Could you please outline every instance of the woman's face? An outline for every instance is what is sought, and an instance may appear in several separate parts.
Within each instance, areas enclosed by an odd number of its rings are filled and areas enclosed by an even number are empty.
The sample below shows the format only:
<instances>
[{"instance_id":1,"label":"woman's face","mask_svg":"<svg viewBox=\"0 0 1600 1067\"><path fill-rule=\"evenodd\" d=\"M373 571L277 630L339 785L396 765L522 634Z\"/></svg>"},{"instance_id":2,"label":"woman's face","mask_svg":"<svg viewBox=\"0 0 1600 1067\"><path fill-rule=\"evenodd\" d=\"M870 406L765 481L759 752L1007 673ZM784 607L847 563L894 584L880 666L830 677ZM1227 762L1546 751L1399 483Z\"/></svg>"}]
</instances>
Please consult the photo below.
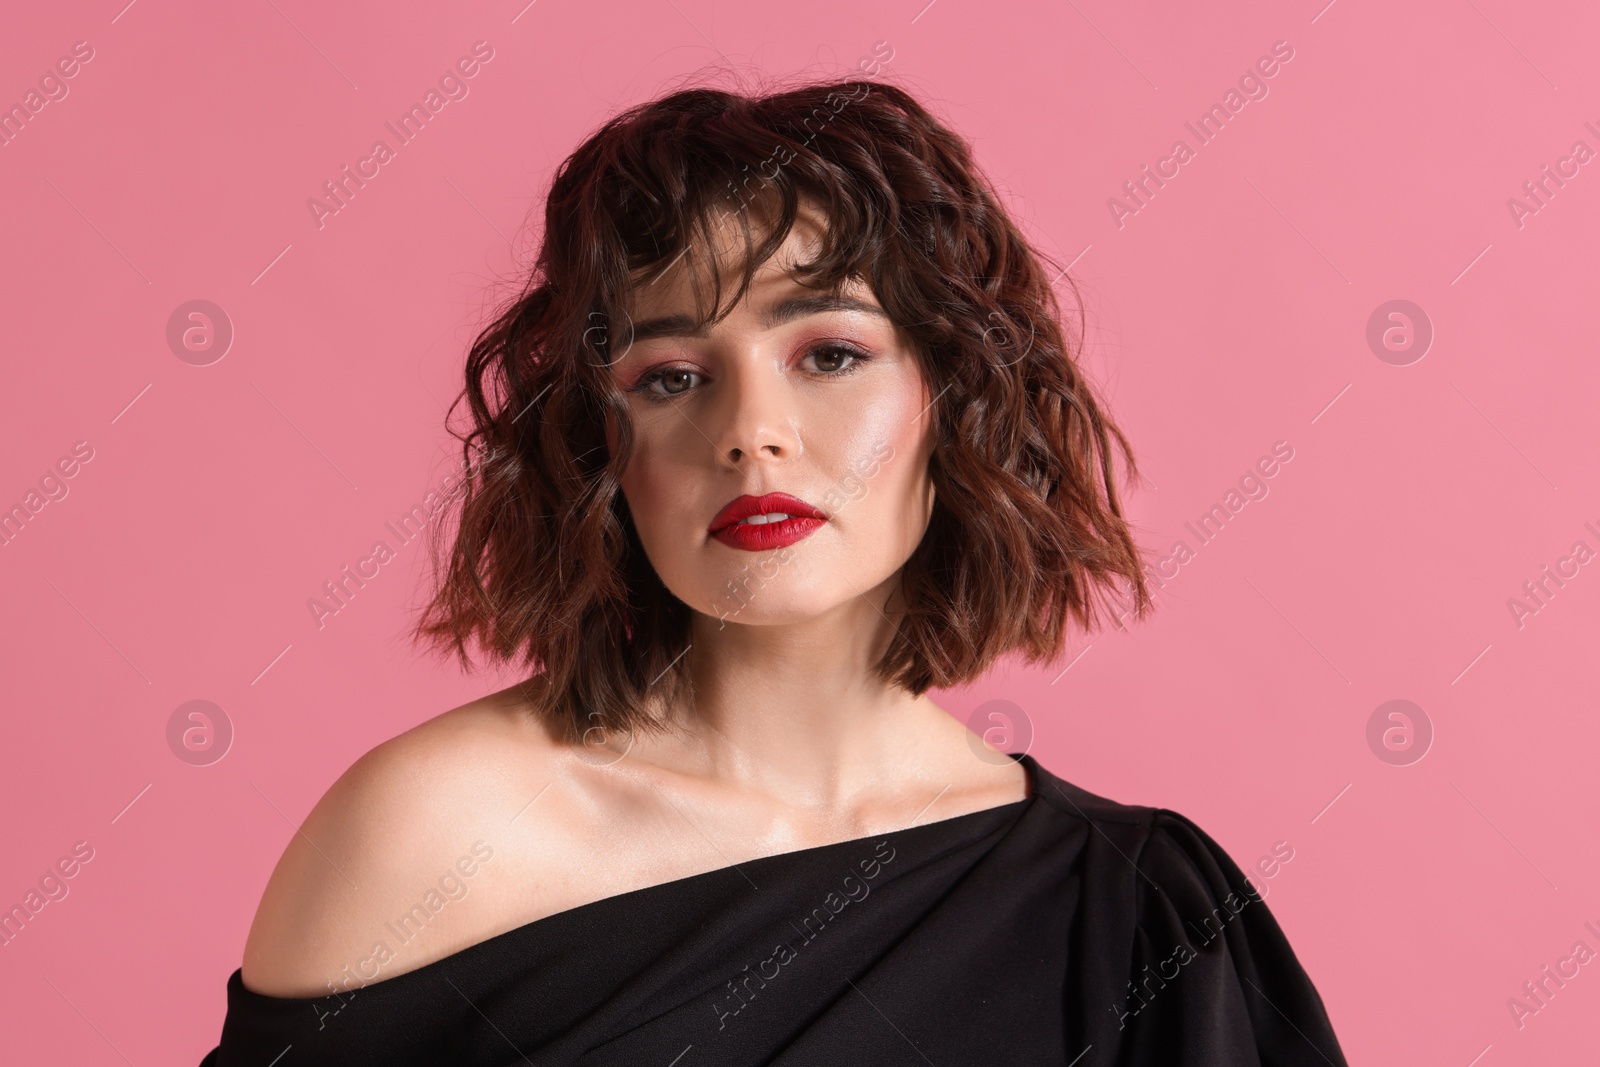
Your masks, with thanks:
<instances>
[{"instance_id":1,"label":"woman's face","mask_svg":"<svg viewBox=\"0 0 1600 1067\"><path fill-rule=\"evenodd\" d=\"M883 311L869 285L856 278L840 292L846 306L830 306L825 294L802 286L785 268L814 254L820 216L804 212L778 253L757 271L750 290L730 314L699 337L665 319L697 315L684 263L639 292L631 312L632 342L624 322L611 372L627 396L637 440L621 487L647 556L666 588L696 611L726 622L762 625L802 622L870 592L881 595L923 537L935 499L928 469L933 442L931 399L909 338ZM738 222L725 217L718 252L726 296L738 282L731 272ZM730 518L750 512L793 515L793 519L721 529ZM739 510L740 499L782 492L803 502L765 502ZM607 423L608 445L616 447L615 427Z\"/></svg>"}]
</instances>

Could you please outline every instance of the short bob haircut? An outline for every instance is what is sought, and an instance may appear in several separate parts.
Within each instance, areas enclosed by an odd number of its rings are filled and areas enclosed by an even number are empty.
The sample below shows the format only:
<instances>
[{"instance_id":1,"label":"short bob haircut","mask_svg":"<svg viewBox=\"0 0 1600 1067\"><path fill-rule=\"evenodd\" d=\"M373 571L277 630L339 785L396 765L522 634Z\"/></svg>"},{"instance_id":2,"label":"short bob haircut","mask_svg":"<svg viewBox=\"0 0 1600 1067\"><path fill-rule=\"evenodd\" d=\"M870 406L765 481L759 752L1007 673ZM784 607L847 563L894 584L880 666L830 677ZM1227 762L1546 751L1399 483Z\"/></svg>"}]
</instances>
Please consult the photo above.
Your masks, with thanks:
<instances>
[{"instance_id":1,"label":"short bob haircut","mask_svg":"<svg viewBox=\"0 0 1600 1067\"><path fill-rule=\"evenodd\" d=\"M496 663L519 659L534 672L524 688L537 712L568 741L601 742L606 731L661 730L665 710L693 706L686 648L691 609L666 589L647 560L619 486L634 444L627 402L608 369L630 341L630 297L686 254L713 247L712 212L741 219L745 245L742 280L727 310L745 294L757 268L780 248L805 197L827 220L819 257L792 272L804 284L832 292L848 278L864 278L893 320L909 332L933 401L936 441L929 468L937 496L929 527L902 571L905 612L874 673L914 694L969 682L1014 649L1032 663L1061 657L1068 619L1096 628L1096 597L1116 585L1123 617L1143 618L1151 605L1140 556L1118 504L1110 451L1115 442L1133 479L1138 477L1127 440L1104 413L1076 362L1081 336L1063 333L1052 275L1009 217L964 143L900 87L854 77L751 96L693 87L632 107L607 122L558 167L547 198L542 248L520 292L476 338L467 360L465 390L474 425L461 441L464 465L453 544L444 554L442 523L434 524L434 586L412 635L472 667L466 644L475 638ZM619 452L607 454L606 412L616 419ZM712 319L723 295L712 268ZM754 244L753 213L767 236ZM1068 278L1080 320L1083 300Z\"/></svg>"}]
</instances>

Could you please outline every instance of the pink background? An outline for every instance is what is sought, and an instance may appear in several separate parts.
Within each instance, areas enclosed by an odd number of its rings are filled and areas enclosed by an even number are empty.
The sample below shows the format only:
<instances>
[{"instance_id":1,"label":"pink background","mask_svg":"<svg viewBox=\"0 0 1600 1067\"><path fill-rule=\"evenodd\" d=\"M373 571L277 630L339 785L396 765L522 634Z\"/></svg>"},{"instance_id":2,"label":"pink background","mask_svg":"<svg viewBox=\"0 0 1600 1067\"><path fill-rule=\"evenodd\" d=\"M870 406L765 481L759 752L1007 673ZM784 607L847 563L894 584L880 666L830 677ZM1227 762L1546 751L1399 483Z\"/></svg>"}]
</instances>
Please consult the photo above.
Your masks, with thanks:
<instances>
[{"instance_id":1,"label":"pink background","mask_svg":"<svg viewBox=\"0 0 1600 1067\"><path fill-rule=\"evenodd\" d=\"M1600 629L1600 562L1589 562L1519 627L1507 601L1580 540L1600 551L1594 350L1600 162L1589 162L1519 227L1506 202L1580 140L1600 151L1595 8L1511 3L1141 5L755 4L685 0L615 10L522 0L466 5L112 3L19 7L0 38L0 104L11 105L83 39L95 54L0 152L6 368L0 406L0 507L18 503L78 440L94 454L0 554L5 660L0 903L10 906L81 839L95 855L0 955L0 1028L8 1062L193 1063L218 1040L225 993L264 882L296 824L338 774L372 745L511 679L463 676L410 650L400 636L426 572L415 541L319 631L306 603L441 479L456 455L441 426L473 333L537 244L540 199L553 169L600 121L712 63L838 76L893 50L883 75L918 94L974 144L1028 235L1081 278L1091 305L1090 365L1152 481L1129 504L1142 543L1157 557L1181 537L1194 549L1145 626L1077 639L1056 668L1008 668L938 701L962 717L994 697L1014 701L1035 726L1034 755L1061 776L1116 799L1183 811L1247 866L1285 840L1295 855L1268 883L1270 905L1320 990L1352 1064L1570 1064L1593 1059L1600 963L1589 964L1519 1030L1505 1002L1600 924L1594 646ZM480 39L495 50L468 87L320 230L305 203L349 164ZM168 717L193 698L220 704L237 733L224 760L191 767L167 747ZM221 361L194 367L167 347L168 316L196 297L223 307L237 334ZM1367 347L1368 316L1393 298L1419 304L1437 333L1420 361L1391 366ZM1367 720L1389 699L1414 701L1436 732L1424 759L1393 766L1368 747ZM1281 439L1295 455L1208 545L1186 529ZM1295 53L1209 145L1185 130L1280 40ZM1107 203L1181 137L1196 155L1119 228Z\"/></svg>"}]
</instances>

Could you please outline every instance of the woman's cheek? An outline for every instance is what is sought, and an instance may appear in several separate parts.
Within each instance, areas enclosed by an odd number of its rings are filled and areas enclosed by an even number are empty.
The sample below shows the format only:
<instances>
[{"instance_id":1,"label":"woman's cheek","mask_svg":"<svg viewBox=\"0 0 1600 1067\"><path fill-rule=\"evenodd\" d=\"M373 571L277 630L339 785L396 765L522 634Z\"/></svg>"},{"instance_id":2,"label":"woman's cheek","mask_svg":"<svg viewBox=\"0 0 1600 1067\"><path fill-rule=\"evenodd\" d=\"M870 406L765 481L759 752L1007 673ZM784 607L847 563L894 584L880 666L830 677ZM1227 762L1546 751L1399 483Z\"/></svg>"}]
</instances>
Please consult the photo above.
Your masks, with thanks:
<instances>
[{"instance_id":1,"label":"woman's cheek","mask_svg":"<svg viewBox=\"0 0 1600 1067\"><path fill-rule=\"evenodd\" d=\"M640 438L636 441L634 454L620 482L636 525L641 531L658 529L669 517L666 513L675 498L670 491L670 472L663 471L658 460L659 450L652 448L647 440Z\"/></svg>"},{"instance_id":2,"label":"woman's cheek","mask_svg":"<svg viewBox=\"0 0 1600 1067\"><path fill-rule=\"evenodd\" d=\"M914 477L911 468L916 457L922 454L922 443L930 430L925 415L919 417L920 406L916 404L917 395L914 390L907 389L876 406L858 422L859 435L853 443L853 455L858 469L872 472L871 481L880 485L890 485L903 489Z\"/></svg>"}]
</instances>

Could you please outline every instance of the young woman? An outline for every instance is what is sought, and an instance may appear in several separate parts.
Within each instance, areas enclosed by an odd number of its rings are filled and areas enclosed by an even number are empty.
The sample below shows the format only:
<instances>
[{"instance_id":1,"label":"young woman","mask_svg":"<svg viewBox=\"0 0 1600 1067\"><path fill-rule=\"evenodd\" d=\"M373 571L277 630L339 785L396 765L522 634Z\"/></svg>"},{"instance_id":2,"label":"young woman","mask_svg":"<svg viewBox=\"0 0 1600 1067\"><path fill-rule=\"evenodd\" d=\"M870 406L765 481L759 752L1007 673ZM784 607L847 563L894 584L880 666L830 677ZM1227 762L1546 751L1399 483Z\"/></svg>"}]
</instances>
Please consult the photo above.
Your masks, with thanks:
<instances>
[{"instance_id":1,"label":"young woman","mask_svg":"<svg viewBox=\"0 0 1600 1067\"><path fill-rule=\"evenodd\" d=\"M468 359L460 516L420 633L469 662L468 643L529 669L528 681L445 713L371 750L332 786L288 845L259 906L210 1065L380 1064L1197 1065L1345 1063L1321 1000L1256 889L1215 841L1179 813L1100 798L1057 777L1026 753L998 753L924 694L972 680L1009 652L1035 663L1060 657L1069 624L1092 628L1104 598L1120 590L1135 619L1150 606L1138 552L1117 504L1111 450L1130 451L1077 367L1048 271L1005 213L963 142L896 86L854 79L751 98L702 88L678 92L615 117L564 162L549 192L541 256L523 294L477 341Z\"/></svg>"}]
</instances>

